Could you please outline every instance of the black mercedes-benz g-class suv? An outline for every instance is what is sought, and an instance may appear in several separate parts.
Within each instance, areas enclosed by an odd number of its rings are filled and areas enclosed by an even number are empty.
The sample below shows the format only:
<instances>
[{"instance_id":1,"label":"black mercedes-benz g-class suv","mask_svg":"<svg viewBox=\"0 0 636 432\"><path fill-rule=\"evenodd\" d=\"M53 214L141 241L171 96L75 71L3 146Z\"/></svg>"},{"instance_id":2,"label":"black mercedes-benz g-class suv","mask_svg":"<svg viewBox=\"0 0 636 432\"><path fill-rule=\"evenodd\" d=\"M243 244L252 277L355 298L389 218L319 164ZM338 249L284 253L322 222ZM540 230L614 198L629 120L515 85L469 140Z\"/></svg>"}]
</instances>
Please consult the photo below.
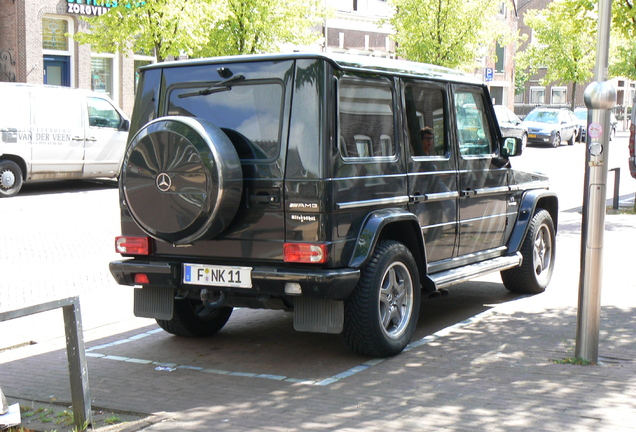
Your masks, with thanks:
<instances>
[{"instance_id":1,"label":"black mercedes-benz g-class suv","mask_svg":"<svg viewBox=\"0 0 636 432\"><path fill-rule=\"evenodd\" d=\"M142 68L120 180L122 235L116 239L116 250L126 258L110 263L110 270L119 284L134 286L135 315L154 318L165 331L181 336L210 336L224 327L234 307L292 310L297 331L340 333L355 352L372 356L390 356L401 352L411 339L418 320L421 296L447 293L447 286L499 270L506 288L517 293L542 293L553 272L558 201L543 175L512 170L508 157L522 153L520 140L502 138L486 85L451 69L409 62L365 57L298 53L279 55L242 56L161 63Z\"/></svg>"}]
</instances>

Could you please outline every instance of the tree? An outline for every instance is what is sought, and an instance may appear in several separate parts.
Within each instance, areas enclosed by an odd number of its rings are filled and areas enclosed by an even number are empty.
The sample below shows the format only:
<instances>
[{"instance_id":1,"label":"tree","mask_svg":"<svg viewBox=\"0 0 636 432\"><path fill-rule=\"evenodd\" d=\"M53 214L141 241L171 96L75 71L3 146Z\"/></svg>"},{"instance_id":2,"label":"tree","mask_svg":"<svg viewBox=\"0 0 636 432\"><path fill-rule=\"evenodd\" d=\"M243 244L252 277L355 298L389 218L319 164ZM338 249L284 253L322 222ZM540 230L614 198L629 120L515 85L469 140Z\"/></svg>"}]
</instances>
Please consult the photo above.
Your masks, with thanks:
<instances>
[{"instance_id":1,"label":"tree","mask_svg":"<svg viewBox=\"0 0 636 432\"><path fill-rule=\"evenodd\" d=\"M524 16L524 21L532 30L532 39L525 50L519 54L516 59L518 68L526 71L527 76L533 75L541 69L545 69L545 76L541 79L542 86L552 82L572 83L571 106L573 110L576 97L577 84L587 81L591 78L595 59L596 37L597 29L589 23L595 21L594 13L587 8L588 0L555 0L545 9L528 11Z\"/></svg>"},{"instance_id":2,"label":"tree","mask_svg":"<svg viewBox=\"0 0 636 432\"><path fill-rule=\"evenodd\" d=\"M203 47L207 41L208 29L224 17L218 6L217 0L186 1L182 0L154 0L150 1L126 0L119 0L117 6L110 8L108 12L100 16L85 18L91 28L87 31L78 32L73 38L82 44L91 44L93 51L102 52L131 51L135 52L154 53L159 63L170 56L176 57L183 53L189 54ZM106 4L107 0L102 0L101 4Z\"/></svg>"},{"instance_id":3,"label":"tree","mask_svg":"<svg viewBox=\"0 0 636 432\"><path fill-rule=\"evenodd\" d=\"M508 44L511 36L507 27L500 24L497 19L498 11L502 1L490 0L391 0L395 10L393 17L388 19L395 32L393 37L397 43L397 52L401 57L411 60L454 68L469 70L478 65L478 60L485 56L497 40L502 45Z\"/></svg>"},{"instance_id":4,"label":"tree","mask_svg":"<svg viewBox=\"0 0 636 432\"><path fill-rule=\"evenodd\" d=\"M279 51L282 45L287 43L299 45L313 43L320 35L312 29L324 18L324 12L321 7L321 0L225 0L223 7L225 17L212 26L207 38L207 42L203 48L195 53L195 56L209 56L250 54Z\"/></svg>"},{"instance_id":5,"label":"tree","mask_svg":"<svg viewBox=\"0 0 636 432\"><path fill-rule=\"evenodd\" d=\"M319 6L319 0L189 0L154 0L150 1L128 0L119 0L118 4L103 15L86 19L90 26L88 31L79 32L73 37L80 43L92 45L94 51L111 52L131 50L135 52L155 53L157 61L161 62L170 56L177 57L183 53L191 57L248 54L279 50L282 43L305 43L319 35L310 29L321 19L322 10ZM101 0L104 5L108 0Z\"/></svg>"}]
</instances>

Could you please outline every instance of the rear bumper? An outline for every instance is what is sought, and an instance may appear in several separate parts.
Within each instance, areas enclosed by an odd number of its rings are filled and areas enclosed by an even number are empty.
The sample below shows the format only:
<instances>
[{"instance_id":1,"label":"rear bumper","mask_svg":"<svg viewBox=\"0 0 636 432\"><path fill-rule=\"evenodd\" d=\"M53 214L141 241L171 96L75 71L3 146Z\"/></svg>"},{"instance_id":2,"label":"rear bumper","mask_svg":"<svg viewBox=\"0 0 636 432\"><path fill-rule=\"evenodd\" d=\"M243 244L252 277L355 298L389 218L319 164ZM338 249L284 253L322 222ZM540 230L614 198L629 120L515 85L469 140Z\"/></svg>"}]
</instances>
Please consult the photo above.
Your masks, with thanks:
<instances>
[{"instance_id":1,"label":"rear bumper","mask_svg":"<svg viewBox=\"0 0 636 432\"><path fill-rule=\"evenodd\" d=\"M212 289L245 295L272 295L280 297L286 297L291 296L285 292L285 284L292 282L300 284L302 291L301 296L334 300L343 300L349 297L356 285L360 276L360 270L351 268L337 269L297 269L270 267L254 267L252 271L252 288L213 287ZM111 273L119 285L135 286L134 278L136 274L142 273L147 276L151 286L169 287L175 289L197 289L198 285L183 285L182 280L182 264L178 262L159 262L134 259L125 259L111 262L109 266ZM205 285L199 287L211 289Z\"/></svg>"}]
</instances>

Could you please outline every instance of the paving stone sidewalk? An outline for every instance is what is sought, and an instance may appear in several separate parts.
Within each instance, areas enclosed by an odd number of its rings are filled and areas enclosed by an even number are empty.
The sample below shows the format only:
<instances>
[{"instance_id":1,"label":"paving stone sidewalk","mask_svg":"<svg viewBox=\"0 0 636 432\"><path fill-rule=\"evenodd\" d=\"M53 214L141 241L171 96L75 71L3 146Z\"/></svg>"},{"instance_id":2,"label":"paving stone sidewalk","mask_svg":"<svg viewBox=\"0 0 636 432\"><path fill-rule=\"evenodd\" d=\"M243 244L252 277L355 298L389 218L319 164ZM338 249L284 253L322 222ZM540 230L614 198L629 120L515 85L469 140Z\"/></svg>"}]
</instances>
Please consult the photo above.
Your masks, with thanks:
<instances>
[{"instance_id":1,"label":"paving stone sidewalk","mask_svg":"<svg viewBox=\"0 0 636 432\"><path fill-rule=\"evenodd\" d=\"M607 215L604 237L604 263L599 353L600 364L586 366L563 363L574 356L580 259L580 213L561 213L557 249L558 263L548 292L497 305L480 315L415 342L413 348L391 359L362 361L358 368L323 384L288 381L275 376L237 375L188 367L158 366L129 361L136 353L123 350L134 346L139 355L162 345L151 321L134 319L87 331L87 348L137 338L135 344L116 344L93 352L108 351L113 358L87 357L91 386L96 405L104 408L151 415L142 421L117 426L116 431L300 431L313 430L350 431L635 431L636 417L636 281L633 275L636 239L636 215ZM64 351L52 341L0 354L0 384L9 395L30 400L56 395L62 399L69 394ZM483 280L499 282L498 274Z\"/></svg>"}]
</instances>

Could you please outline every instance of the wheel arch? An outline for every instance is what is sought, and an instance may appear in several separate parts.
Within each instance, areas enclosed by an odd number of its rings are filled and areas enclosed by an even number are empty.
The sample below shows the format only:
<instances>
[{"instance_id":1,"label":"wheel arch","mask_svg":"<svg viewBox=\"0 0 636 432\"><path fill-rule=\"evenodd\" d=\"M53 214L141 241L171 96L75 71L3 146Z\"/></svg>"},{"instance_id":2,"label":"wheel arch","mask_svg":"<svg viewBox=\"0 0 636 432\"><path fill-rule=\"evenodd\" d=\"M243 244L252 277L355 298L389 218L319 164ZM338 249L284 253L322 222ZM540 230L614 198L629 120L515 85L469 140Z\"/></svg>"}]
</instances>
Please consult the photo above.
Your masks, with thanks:
<instances>
[{"instance_id":1,"label":"wheel arch","mask_svg":"<svg viewBox=\"0 0 636 432\"><path fill-rule=\"evenodd\" d=\"M0 154L0 161L4 160L8 160L13 162L16 163L22 172L22 176L24 180L27 180L28 170L27 164L23 158L19 156L8 154Z\"/></svg>"},{"instance_id":2,"label":"wheel arch","mask_svg":"<svg viewBox=\"0 0 636 432\"><path fill-rule=\"evenodd\" d=\"M508 252L513 253L519 251L522 245L531 220L537 208L542 208L548 211L551 215L556 233L558 224L558 198L556 193L546 190L530 190L524 194L519 205L519 213L508 243Z\"/></svg>"},{"instance_id":3,"label":"wheel arch","mask_svg":"<svg viewBox=\"0 0 636 432\"><path fill-rule=\"evenodd\" d=\"M419 221L414 214L402 209L383 209L370 213L367 217L361 228L349 266L353 268L361 268L367 263L380 240L394 240L403 243L411 252L416 262L421 282L426 276L426 257L425 246Z\"/></svg>"}]
</instances>

